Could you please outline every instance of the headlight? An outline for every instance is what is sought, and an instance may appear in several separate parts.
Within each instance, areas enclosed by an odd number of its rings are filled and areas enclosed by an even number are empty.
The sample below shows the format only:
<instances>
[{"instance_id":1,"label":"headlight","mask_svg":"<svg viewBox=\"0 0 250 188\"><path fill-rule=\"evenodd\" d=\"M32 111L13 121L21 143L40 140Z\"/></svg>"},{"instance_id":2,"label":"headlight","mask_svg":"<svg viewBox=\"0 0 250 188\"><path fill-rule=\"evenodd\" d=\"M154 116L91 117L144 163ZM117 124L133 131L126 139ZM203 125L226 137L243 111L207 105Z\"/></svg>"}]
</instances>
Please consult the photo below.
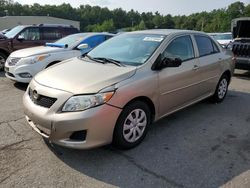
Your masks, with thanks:
<instances>
[{"instance_id":1,"label":"headlight","mask_svg":"<svg viewBox=\"0 0 250 188\"><path fill-rule=\"evenodd\" d=\"M42 61L51 55L47 54L41 54L43 55L33 56L35 57L30 57L30 63L32 64L37 62Z\"/></svg>"},{"instance_id":2,"label":"headlight","mask_svg":"<svg viewBox=\"0 0 250 188\"><path fill-rule=\"evenodd\" d=\"M112 92L100 93L93 95L86 95L74 96L69 99L68 100L64 105L62 109L63 112L68 112L81 111L97 106L101 105L109 101L113 95L114 93L114 91L110 91Z\"/></svg>"}]
</instances>

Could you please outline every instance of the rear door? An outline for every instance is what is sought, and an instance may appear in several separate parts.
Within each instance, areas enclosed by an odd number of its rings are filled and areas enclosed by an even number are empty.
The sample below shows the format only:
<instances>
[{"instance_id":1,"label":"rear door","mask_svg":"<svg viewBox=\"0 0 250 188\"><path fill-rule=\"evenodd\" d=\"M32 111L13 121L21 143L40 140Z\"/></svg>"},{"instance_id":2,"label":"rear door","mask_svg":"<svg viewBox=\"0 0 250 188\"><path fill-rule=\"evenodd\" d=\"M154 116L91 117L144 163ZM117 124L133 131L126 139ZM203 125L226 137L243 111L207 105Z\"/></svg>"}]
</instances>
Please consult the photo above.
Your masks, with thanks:
<instances>
[{"instance_id":1,"label":"rear door","mask_svg":"<svg viewBox=\"0 0 250 188\"><path fill-rule=\"evenodd\" d=\"M197 58L195 58L195 52L192 39L190 35L182 35L184 36L179 36L173 39L162 53L163 58L170 58L172 59L179 58L183 61L181 66L177 67L168 67L160 71L159 72L159 92L160 96L159 97L160 107L159 111L161 117L180 108L196 100L201 96L203 92L200 87L200 76L198 72L199 62Z\"/></svg>"},{"instance_id":2,"label":"rear door","mask_svg":"<svg viewBox=\"0 0 250 188\"><path fill-rule=\"evenodd\" d=\"M13 49L16 50L31 47L38 46L42 44L41 40L40 29L39 27L30 27L23 29L13 40Z\"/></svg>"},{"instance_id":3,"label":"rear door","mask_svg":"<svg viewBox=\"0 0 250 188\"><path fill-rule=\"evenodd\" d=\"M222 55L219 48L215 42L210 38L208 36L202 35L194 35L195 40L199 55L199 71L201 75L201 80L203 89L205 93L203 93L208 95L213 93L218 81L220 74L220 64L223 60Z\"/></svg>"}]
</instances>

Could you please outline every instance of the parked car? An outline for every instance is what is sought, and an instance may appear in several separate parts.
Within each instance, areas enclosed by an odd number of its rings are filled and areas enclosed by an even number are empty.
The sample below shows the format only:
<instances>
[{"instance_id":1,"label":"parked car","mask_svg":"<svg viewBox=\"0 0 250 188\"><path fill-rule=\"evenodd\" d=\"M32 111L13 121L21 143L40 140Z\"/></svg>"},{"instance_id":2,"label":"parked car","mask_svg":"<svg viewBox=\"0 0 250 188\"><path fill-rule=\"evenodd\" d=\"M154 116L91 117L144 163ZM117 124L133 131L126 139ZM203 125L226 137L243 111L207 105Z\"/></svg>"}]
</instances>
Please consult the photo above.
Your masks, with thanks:
<instances>
[{"instance_id":1,"label":"parked car","mask_svg":"<svg viewBox=\"0 0 250 188\"><path fill-rule=\"evenodd\" d=\"M43 45L47 42L54 42L54 41L66 36L70 34L79 33L78 29L74 28L74 27L69 25L55 24L40 24L38 25L20 25L15 27L5 34L5 36L6 36L4 40L0 40L0 70L3 69L4 65L5 62L10 53L16 50L31 47Z\"/></svg>"},{"instance_id":2,"label":"parked car","mask_svg":"<svg viewBox=\"0 0 250 188\"><path fill-rule=\"evenodd\" d=\"M242 18L239 18L232 20L232 30L234 41L231 45L230 45L235 56L236 65L235 63L235 65L237 69L250 70L250 17L246 17Z\"/></svg>"},{"instance_id":3,"label":"parked car","mask_svg":"<svg viewBox=\"0 0 250 188\"><path fill-rule=\"evenodd\" d=\"M105 33L80 33L76 34L70 35L59 40L54 43L48 43L44 46L34 47L15 51L10 55L5 64L5 75L10 79L18 82L29 83L34 76L39 72L61 61L74 57L81 56L79 55L89 52L93 48L108 39L114 36L113 34Z\"/></svg>"},{"instance_id":4,"label":"parked car","mask_svg":"<svg viewBox=\"0 0 250 188\"><path fill-rule=\"evenodd\" d=\"M24 110L29 125L38 133L52 142L67 147L82 149L92 148L113 142L118 147L126 149L134 147L140 143L146 135L150 124L172 113L211 96L215 102L222 102L226 95L229 83L234 71L234 65L232 59L232 52L221 48L213 39L203 32L176 30L146 30L121 34L101 44L84 56L67 60L36 75L29 85L23 98Z\"/></svg>"},{"instance_id":5,"label":"parked car","mask_svg":"<svg viewBox=\"0 0 250 188\"><path fill-rule=\"evenodd\" d=\"M211 36L224 48L226 48L228 44L232 42L233 38L232 39L232 34L231 32L228 32L224 33L211 33L210 36Z\"/></svg>"}]
</instances>

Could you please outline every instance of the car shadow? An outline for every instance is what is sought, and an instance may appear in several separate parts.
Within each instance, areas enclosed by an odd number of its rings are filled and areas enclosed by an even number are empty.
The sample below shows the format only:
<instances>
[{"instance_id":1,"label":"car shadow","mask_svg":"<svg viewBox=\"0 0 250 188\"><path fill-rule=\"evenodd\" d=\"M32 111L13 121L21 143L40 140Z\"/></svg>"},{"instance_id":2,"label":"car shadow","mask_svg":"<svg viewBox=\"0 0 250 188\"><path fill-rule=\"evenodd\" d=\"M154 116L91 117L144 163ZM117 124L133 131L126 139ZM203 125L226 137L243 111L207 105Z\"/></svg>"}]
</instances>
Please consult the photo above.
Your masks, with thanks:
<instances>
[{"instance_id":1,"label":"car shadow","mask_svg":"<svg viewBox=\"0 0 250 188\"><path fill-rule=\"evenodd\" d=\"M141 144L135 148L130 150L120 150L116 149L111 146L107 146L90 150L73 150L50 144L46 142L52 152L62 161L72 168L84 174L100 181L121 187L205 187L218 187L224 184L236 176L250 169L250 132L249 128L250 120L250 106L244 104L250 104L250 94L241 92L229 91L227 97L223 103L215 104L210 103L206 100L173 114L153 124L150 129L147 136ZM242 106L245 106L243 111Z\"/></svg>"},{"instance_id":2,"label":"car shadow","mask_svg":"<svg viewBox=\"0 0 250 188\"><path fill-rule=\"evenodd\" d=\"M25 91L26 91L27 87L28 87L28 83L24 83L16 82L14 83L14 87L20 90Z\"/></svg>"},{"instance_id":3,"label":"car shadow","mask_svg":"<svg viewBox=\"0 0 250 188\"><path fill-rule=\"evenodd\" d=\"M5 72L1 70L0 71L0 77L5 77Z\"/></svg>"},{"instance_id":4,"label":"car shadow","mask_svg":"<svg viewBox=\"0 0 250 188\"><path fill-rule=\"evenodd\" d=\"M246 80L250 80L250 71L236 70L234 74L235 77Z\"/></svg>"}]
</instances>

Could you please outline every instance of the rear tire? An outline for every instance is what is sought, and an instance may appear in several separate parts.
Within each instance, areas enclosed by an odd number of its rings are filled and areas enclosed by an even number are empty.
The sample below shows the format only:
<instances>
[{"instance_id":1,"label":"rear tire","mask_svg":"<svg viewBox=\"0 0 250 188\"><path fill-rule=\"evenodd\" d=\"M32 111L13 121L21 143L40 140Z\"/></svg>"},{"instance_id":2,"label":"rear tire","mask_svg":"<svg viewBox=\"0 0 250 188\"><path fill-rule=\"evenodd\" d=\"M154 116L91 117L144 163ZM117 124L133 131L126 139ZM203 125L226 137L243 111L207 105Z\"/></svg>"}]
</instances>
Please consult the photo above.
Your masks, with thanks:
<instances>
[{"instance_id":1,"label":"rear tire","mask_svg":"<svg viewBox=\"0 0 250 188\"><path fill-rule=\"evenodd\" d=\"M4 53L0 52L0 71L4 69L4 65L6 61L7 57Z\"/></svg>"},{"instance_id":2,"label":"rear tire","mask_svg":"<svg viewBox=\"0 0 250 188\"><path fill-rule=\"evenodd\" d=\"M141 143L142 141L145 137L148 130L148 128L151 122L151 114L148 105L143 102L139 101L136 101L132 103L127 105L123 110L120 115L118 119L114 130L113 139L113 144L117 147L123 149L129 149L134 147Z\"/></svg>"},{"instance_id":3,"label":"rear tire","mask_svg":"<svg viewBox=\"0 0 250 188\"><path fill-rule=\"evenodd\" d=\"M216 90L213 96L212 97L212 101L216 103L219 103L223 101L226 96L228 90L229 82L230 78L225 74L223 74L219 81L217 85Z\"/></svg>"}]
</instances>

